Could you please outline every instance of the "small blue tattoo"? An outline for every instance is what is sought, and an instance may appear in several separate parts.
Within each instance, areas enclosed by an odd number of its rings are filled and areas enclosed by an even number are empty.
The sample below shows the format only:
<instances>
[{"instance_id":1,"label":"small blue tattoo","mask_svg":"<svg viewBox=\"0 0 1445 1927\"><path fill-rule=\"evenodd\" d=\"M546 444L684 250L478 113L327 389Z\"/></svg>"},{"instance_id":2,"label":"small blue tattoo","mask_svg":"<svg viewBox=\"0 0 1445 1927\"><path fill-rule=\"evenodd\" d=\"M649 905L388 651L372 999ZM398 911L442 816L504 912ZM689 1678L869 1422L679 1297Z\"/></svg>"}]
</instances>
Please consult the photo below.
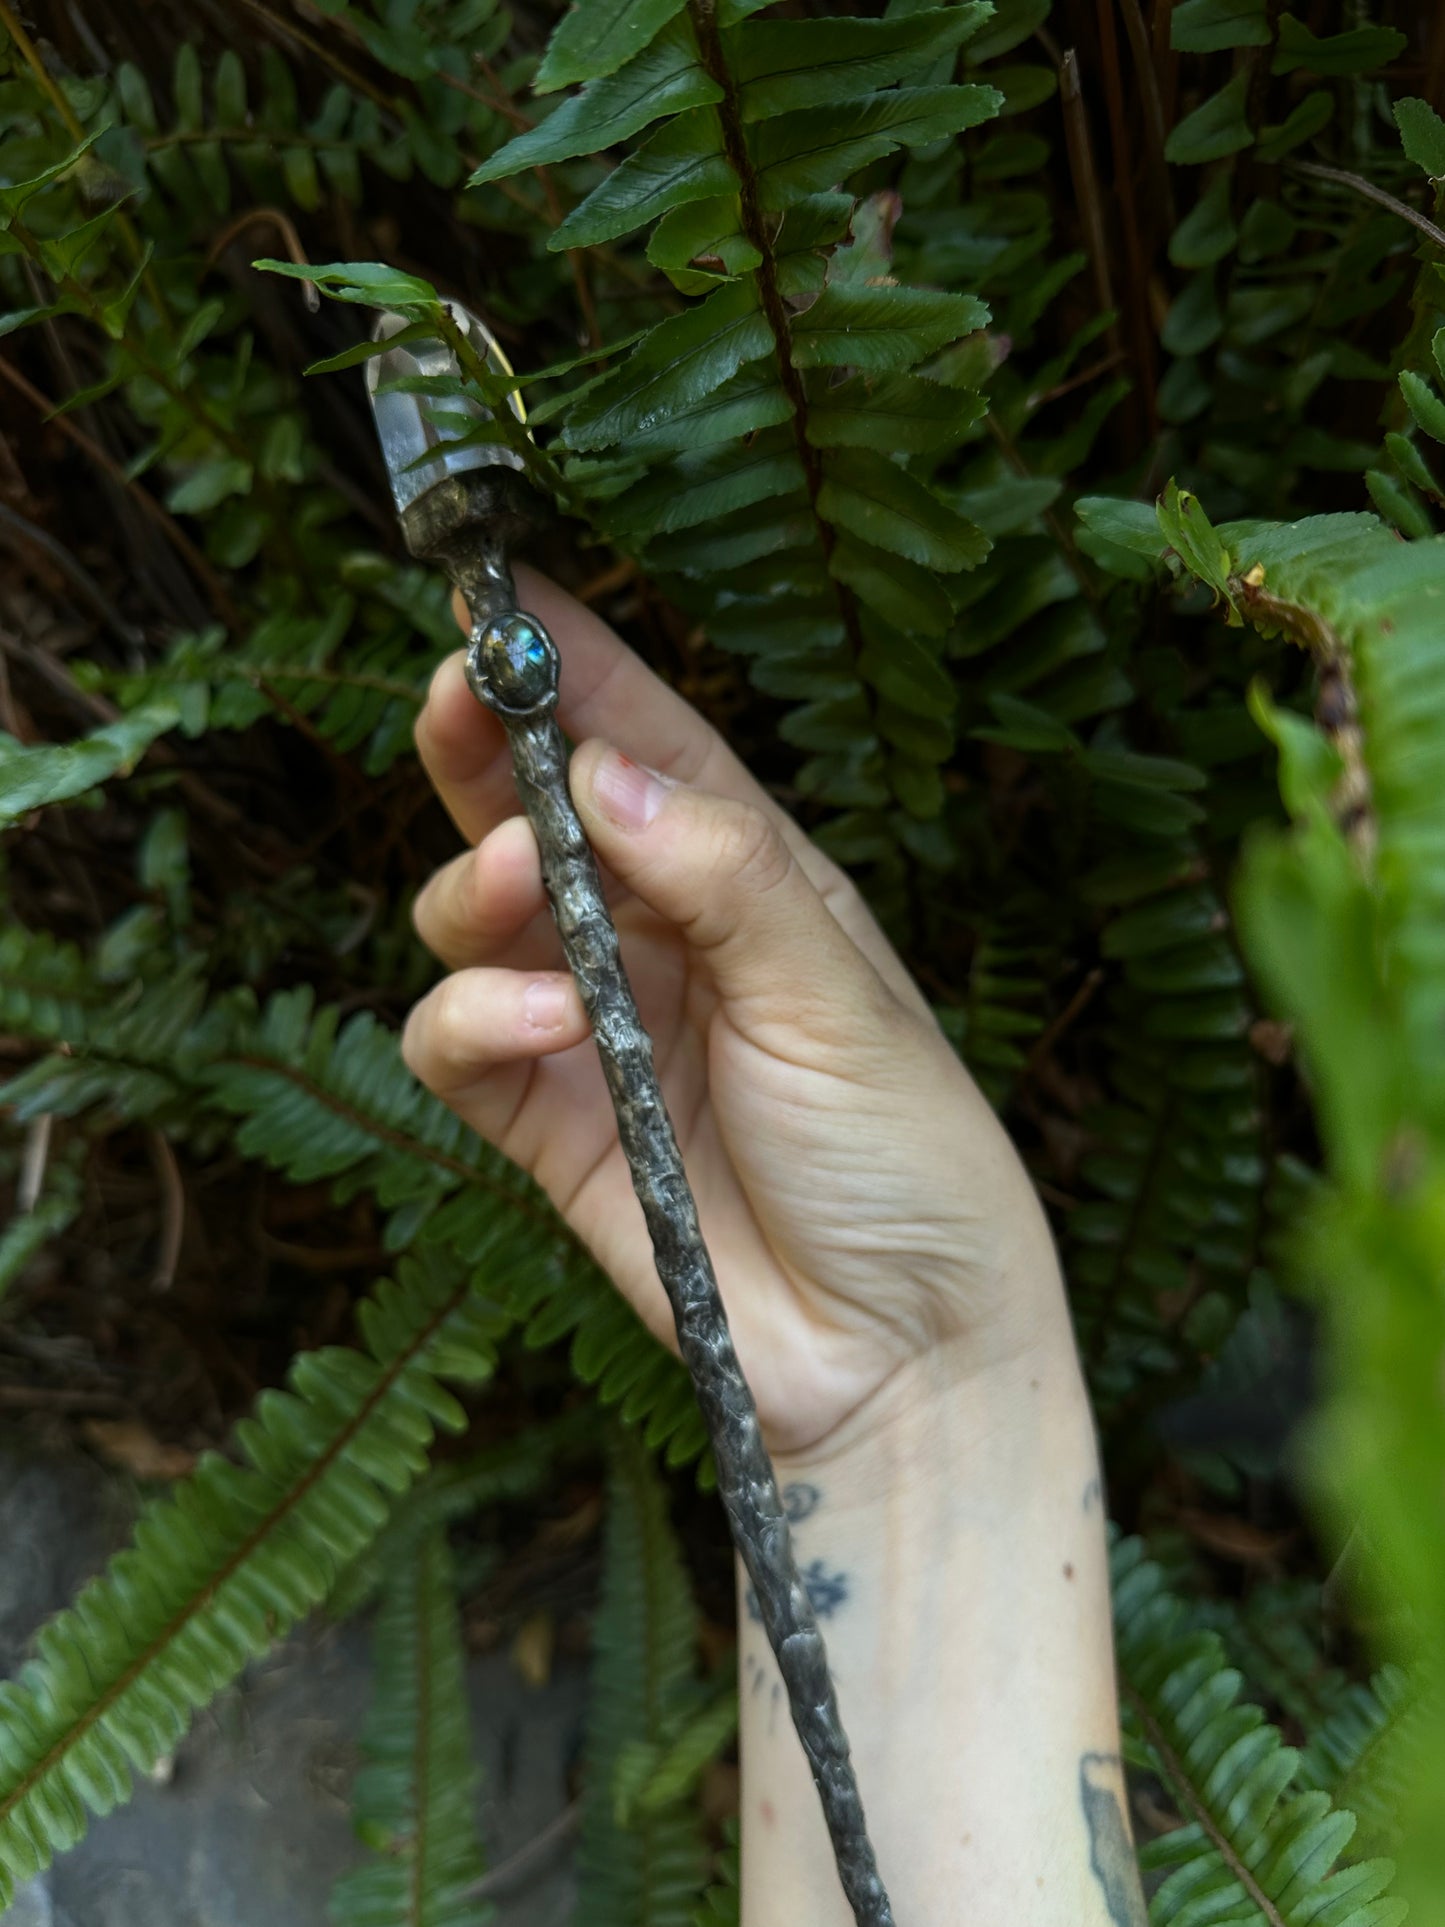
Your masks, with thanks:
<instances>
[{"instance_id":1,"label":"small blue tattoo","mask_svg":"<svg viewBox=\"0 0 1445 1927\"><path fill-rule=\"evenodd\" d=\"M781 1493L785 1514L790 1525L796 1525L808 1518L818 1507L822 1496L819 1488L810 1484L799 1482L786 1485Z\"/></svg>"}]
</instances>

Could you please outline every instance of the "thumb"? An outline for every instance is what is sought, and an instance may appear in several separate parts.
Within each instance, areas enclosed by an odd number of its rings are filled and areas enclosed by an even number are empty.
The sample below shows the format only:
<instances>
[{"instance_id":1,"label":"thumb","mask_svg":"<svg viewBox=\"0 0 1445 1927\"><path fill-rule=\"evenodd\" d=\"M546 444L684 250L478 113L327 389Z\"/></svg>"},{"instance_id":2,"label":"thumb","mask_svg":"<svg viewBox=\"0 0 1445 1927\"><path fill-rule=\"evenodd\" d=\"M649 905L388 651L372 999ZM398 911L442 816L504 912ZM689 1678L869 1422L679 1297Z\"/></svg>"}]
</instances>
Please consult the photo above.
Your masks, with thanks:
<instances>
[{"instance_id":1,"label":"thumb","mask_svg":"<svg viewBox=\"0 0 1445 1927\"><path fill-rule=\"evenodd\" d=\"M594 740L578 749L570 766L574 803L599 857L640 900L679 930L705 960L732 1020L751 1033L779 1023L801 1027L821 1038L857 1038L860 1026L871 1026L895 1001L874 968L841 927L801 867L780 825L756 805L680 785Z\"/></svg>"}]
</instances>

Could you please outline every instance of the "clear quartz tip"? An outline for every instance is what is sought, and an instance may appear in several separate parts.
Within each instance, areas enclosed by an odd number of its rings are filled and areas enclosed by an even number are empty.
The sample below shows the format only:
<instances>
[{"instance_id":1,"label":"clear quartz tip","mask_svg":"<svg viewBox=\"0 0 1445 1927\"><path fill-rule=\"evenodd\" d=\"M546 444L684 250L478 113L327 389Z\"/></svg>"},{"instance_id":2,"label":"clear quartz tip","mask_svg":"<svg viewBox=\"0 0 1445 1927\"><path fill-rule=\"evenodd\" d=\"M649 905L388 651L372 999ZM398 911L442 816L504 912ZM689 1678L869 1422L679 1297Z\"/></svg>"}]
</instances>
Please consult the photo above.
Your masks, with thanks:
<instances>
[{"instance_id":1,"label":"clear quartz tip","mask_svg":"<svg viewBox=\"0 0 1445 1927\"><path fill-rule=\"evenodd\" d=\"M453 446L471 425L494 419L483 405L464 397L432 397L406 392L379 392L390 382L411 377L457 375L459 371L453 351L442 340L413 340L372 358L365 364L367 389L397 511L402 512L448 475L496 465L522 470L521 456L503 444L479 441ZM505 356L483 321L460 304L448 302L447 310L496 372L512 373ZM386 340L409 325L405 316L385 311L373 328L373 340ZM517 395L510 402L519 422L526 418ZM432 419L439 412L449 419Z\"/></svg>"}]
</instances>

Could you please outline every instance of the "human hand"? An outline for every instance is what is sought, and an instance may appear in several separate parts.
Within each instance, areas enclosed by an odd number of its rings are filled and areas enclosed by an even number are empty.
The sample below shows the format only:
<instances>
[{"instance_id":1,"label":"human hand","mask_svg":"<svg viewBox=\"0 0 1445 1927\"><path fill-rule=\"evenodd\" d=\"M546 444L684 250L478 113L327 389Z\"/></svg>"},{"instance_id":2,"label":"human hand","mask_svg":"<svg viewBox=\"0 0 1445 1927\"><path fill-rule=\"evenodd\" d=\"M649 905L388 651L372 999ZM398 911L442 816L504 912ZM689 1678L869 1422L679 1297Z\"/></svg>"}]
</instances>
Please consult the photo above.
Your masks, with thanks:
<instances>
[{"instance_id":1,"label":"human hand","mask_svg":"<svg viewBox=\"0 0 1445 1927\"><path fill-rule=\"evenodd\" d=\"M783 1455L812 1455L918 1370L953 1383L1068 1344L1067 1321L1048 1232L1021 1163L852 883L759 787L715 732L585 608L534 572L520 571L520 602L550 628L562 656L560 723L581 745L570 764L573 798L602 867L627 969L655 1056L739 1353L771 1449ZM416 732L423 763L470 849L433 877L415 904L420 936L452 972L412 1011L402 1047L413 1072L479 1133L534 1176L653 1331L675 1346L672 1324L579 996L560 959L533 835L516 799L503 729L467 689L460 652L439 669Z\"/></svg>"}]
</instances>

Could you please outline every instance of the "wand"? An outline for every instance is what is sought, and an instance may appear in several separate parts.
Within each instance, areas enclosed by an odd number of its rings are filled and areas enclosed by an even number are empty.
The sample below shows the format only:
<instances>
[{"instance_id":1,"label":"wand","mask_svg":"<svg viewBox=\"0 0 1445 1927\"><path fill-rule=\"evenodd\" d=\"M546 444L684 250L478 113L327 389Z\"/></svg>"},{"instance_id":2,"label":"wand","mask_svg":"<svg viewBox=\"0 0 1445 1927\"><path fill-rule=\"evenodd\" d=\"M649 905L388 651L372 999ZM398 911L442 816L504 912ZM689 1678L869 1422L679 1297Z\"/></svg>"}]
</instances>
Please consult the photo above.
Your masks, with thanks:
<instances>
[{"instance_id":1,"label":"wand","mask_svg":"<svg viewBox=\"0 0 1445 1927\"><path fill-rule=\"evenodd\" d=\"M407 340L367 362L367 384L404 538L413 556L441 567L467 601L473 624L466 661L468 685L506 728L519 795L538 841L543 879L565 952L594 1032L624 1151L714 1454L719 1490L787 1691L792 1717L818 1789L841 1881L859 1927L892 1927L893 1915L876 1868L820 1628L792 1551L788 1523L749 1387L741 1371L673 1129L656 1078L651 1042L639 1019L591 850L569 794L566 743L555 718L560 670L557 647L538 620L518 610L507 552L545 507L524 476L517 451L485 439L486 410L467 401L463 439L445 438L425 402L426 377L448 376L452 396L460 369L443 341ZM507 366L484 324L459 306L448 304L450 318L494 368ZM404 318L387 314L376 325L378 341L401 332Z\"/></svg>"}]
</instances>

